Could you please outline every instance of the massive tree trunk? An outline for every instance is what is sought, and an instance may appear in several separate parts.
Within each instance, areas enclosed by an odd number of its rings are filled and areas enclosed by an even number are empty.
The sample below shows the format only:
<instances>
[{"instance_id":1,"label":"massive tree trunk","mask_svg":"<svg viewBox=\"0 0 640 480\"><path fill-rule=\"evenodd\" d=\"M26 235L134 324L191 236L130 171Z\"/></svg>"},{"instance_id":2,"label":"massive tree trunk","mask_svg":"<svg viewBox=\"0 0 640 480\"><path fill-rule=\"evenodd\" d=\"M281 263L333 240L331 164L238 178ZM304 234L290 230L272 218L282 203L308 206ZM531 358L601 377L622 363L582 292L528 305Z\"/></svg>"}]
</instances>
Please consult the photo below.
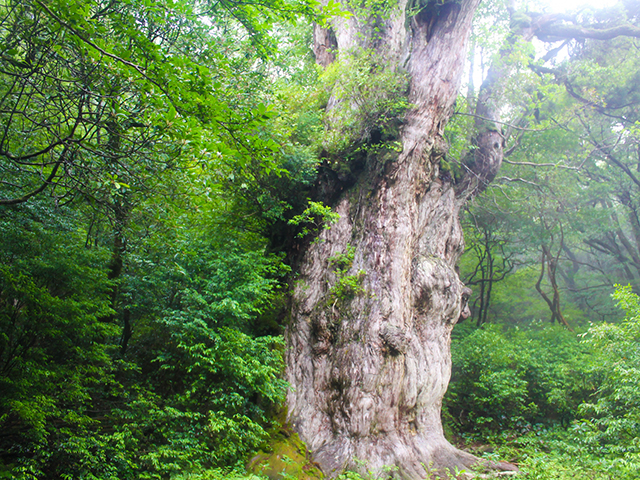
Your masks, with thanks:
<instances>
[{"instance_id":1,"label":"massive tree trunk","mask_svg":"<svg viewBox=\"0 0 640 480\"><path fill-rule=\"evenodd\" d=\"M330 31L316 27L314 48L321 64L336 59L329 43L342 52L356 48L371 49L384 56L390 67L408 72L410 109L405 115L398 139L402 147L400 153L383 146L369 149L348 181L328 169L324 178L333 178L332 186L321 191L341 192L331 201L341 220L311 242L303 253L293 293L292 316L287 335L287 377L291 387L288 398L289 418L326 474L334 476L345 468L385 472L391 477L424 480L432 469L471 467L478 459L457 449L444 438L440 415L442 399L450 377L450 333L458 318L465 313L468 291L460 281L455 265L464 247L458 213L467 195L494 176L496 159L501 159L502 139L496 144L489 130L478 142L481 146L466 172L474 178L455 185L452 173L439 168L444 149L442 134L457 95L473 14L480 0L440 1L421 4L402 1L386 15L365 18L353 17L335 21ZM329 108L341 100L332 99Z\"/></svg>"}]
</instances>

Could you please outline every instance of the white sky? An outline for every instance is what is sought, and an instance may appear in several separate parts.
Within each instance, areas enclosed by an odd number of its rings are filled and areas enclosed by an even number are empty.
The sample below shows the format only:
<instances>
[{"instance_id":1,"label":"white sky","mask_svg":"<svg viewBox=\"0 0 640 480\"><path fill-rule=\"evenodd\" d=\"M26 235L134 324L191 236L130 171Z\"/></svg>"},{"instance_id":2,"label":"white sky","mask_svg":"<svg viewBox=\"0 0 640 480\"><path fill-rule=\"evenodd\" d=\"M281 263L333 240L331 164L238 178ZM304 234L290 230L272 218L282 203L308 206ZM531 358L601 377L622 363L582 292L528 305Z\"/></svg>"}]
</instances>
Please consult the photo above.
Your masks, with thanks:
<instances>
[{"instance_id":1,"label":"white sky","mask_svg":"<svg viewBox=\"0 0 640 480\"><path fill-rule=\"evenodd\" d=\"M597 8L602 8L609 7L617 3L617 0L543 0L540 2L547 6L549 12L555 12L574 11L581 7L586 5Z\"/></svg>"}]
</instances>

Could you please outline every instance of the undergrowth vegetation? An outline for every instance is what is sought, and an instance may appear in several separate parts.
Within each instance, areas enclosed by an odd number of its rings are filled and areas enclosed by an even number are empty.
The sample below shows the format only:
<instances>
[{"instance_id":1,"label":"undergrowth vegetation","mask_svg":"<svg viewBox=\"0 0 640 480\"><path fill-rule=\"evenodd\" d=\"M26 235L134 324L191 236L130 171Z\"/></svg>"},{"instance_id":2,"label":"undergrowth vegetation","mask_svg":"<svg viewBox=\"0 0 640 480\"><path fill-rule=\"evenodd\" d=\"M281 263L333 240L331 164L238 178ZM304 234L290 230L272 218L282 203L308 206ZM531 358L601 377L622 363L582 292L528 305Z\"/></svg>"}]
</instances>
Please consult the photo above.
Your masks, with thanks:
<instances>
[{"instance_id":1,"label":"undergrowth vegetation","mask_svg":"<svg viewBox=\"0 0 640 480\"><path fill-rule=\"evenodd\" d=\"M480 328L463 324L456 327L453 343L453 376L444 402L445 419L453 438L485 458L492 460L502 459L514 462L532 479L635 479L640 468L640 363L640 298L627 287L618 286L613 296L625 313L625 319L618 323L593 324L582 333L573 333L560 326L536 323L526 328L507 328L497 325L486 325Z\"/></svg>"},{"instance_id":2,"label":"undergrowth vegetation","mask_svg":"<svg viewBox=\"0 0 640 480\"><path fill-rule=\"evenodd\" d=\"M286 271L279 260L230 242L222 245L210 231L195 237L177 239L170 262L165 254L127 271L116 285L99 266L110 256L106 249L85 247L74 230L74 213L59 209L53 217L48 209L37 205L8 211L0 223L2 267L0 271L0 367L0 398L4 471L11 478L161 478L213 466L233 466L264 441L272 407L282 402L286 385L281 379L283 339L254 326L255 315L266 312L279 296L277 279ZM127 345L121 340L108 294L117 284L128 308L133 331Z\"/></svg>"}]
</instances>

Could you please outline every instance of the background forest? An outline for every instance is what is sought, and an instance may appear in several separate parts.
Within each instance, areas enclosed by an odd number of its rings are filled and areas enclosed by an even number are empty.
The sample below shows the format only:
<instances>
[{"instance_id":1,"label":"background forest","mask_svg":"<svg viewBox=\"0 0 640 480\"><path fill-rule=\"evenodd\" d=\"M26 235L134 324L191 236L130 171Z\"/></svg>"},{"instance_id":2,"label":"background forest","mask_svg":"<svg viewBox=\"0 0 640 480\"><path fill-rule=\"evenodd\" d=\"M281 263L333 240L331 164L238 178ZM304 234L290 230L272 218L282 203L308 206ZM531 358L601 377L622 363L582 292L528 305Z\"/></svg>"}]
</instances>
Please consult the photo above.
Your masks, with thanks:
<instances>
[{"instance_id":1,"label":"background forest","mask_svg":"<svg viewBox=\"0 0 640 480\"><path fill-rule=\"evenodd\" d=\"M336 218L329 207L315 201L315 181L327 152L339 149L340 135L324 135L323 112L334 85L359 98L359 108L345 115L344 127L398 116L408 106L399 98L376 95L377 90L401 91L404 83L363 61L324 70L316 66L311 50L311 21L323 22L314 2L252 2L1 0L0 15L0 479L259 478L267 469L244 467L258 449L267 455L282 438L296 440L282 420L286 384L282 378L288 283L295 281L295 251ZM495 65L509 72L500 88L504 103L500 110L507 160L491 186L469 204L463 218L467 248L459 267L463 281L472 288L472 316L454 328L453 378L442 409L450 438L486 458L513 461L532 478L632 479L640 469L640 301L634 293L640 286L640 85L639 2L628 0L605 10L583 8L572 17L584 25L626 26L632 34L611 39L516 41L502 48L515 24L531 22L532 13L509 14L502 1L486 2L477 14L471 46L468 77L445 135L451 145L440 169L454 179L475 128L474 110L480 84ZM311 478L315 471L297 469L293 457L280 477ZM330 2L323 15L340 14L340 8Z\"/></svg>"}]
</instances>

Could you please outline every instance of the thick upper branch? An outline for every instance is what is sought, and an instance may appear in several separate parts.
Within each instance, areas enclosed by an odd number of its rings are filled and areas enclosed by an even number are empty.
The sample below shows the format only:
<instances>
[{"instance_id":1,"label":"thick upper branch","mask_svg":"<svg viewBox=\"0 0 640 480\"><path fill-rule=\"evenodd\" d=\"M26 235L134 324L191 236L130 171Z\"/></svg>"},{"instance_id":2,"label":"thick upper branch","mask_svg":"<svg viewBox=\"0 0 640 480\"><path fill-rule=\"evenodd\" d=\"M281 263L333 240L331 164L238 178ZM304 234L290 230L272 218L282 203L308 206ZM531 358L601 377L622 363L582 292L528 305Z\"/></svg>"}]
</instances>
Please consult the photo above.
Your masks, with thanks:
<instances>
[{"instance_id":1,"label":"thick upper branch","mask_svg":"<svg viewBox=\"0 0 640 480\"><path fill-rule=\"evenodd\" d=\"M640 28L630 24L625 24L603 29L589 28L578 25L574 25L563 23L557 23L549 22L541 25L535 32L536 37L544 41L554 41L560 39L585 39L608 40L621 36L627 36L636 38L640 38Z\"/></svg>"},{"instance_id":2,"label":"thick upper branch","mask_svg":"<svg viewBox=\"0 0 640 480\"><path fill-rule=\"evenodd\" d=\"M511 1L509 11L513 30L499 53L500 60L492 65L480 89L475 111L476 119L476 133L472 148L463 160L463 165L466 171L465 179L457 186L458 195L464 197L481 193L495 177L501 165L504 155L504 137L501 132L499 118L499 110L502 100L502 90L501 85L510 72L510 67L506 59L513 51L519 40L529 42L535 37L544 41L555 41L565 39L584 39L607 40L621 36L640 37L640 28L629 23L600 28L575 24L573 19L564 14L544 14L516 12Z\"/></svg>"}]
</instances>

